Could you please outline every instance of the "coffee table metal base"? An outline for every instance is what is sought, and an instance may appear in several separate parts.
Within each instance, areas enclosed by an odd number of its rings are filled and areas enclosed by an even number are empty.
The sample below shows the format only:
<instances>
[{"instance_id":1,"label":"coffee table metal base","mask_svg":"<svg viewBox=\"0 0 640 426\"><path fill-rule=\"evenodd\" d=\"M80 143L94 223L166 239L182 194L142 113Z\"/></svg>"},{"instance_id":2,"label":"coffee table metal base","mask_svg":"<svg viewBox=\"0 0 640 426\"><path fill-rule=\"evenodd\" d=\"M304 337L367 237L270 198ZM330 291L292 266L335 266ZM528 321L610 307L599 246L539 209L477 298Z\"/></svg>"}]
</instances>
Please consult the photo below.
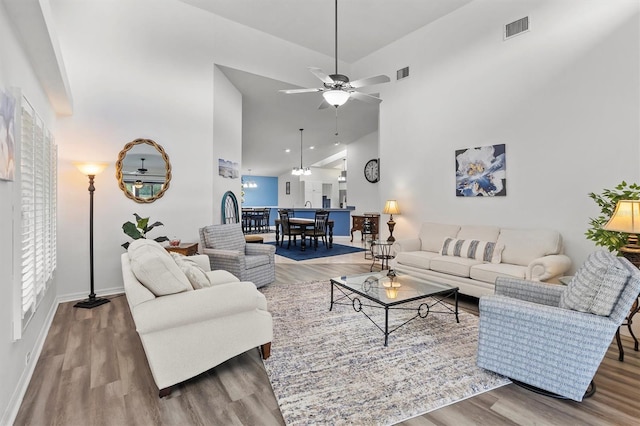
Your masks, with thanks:
<instances>
[{"instance_id":1,"label":"coffee table metal base","mask_svg":"<svg viewBox=\"0 0 640 426\"><path fill-rule=\"evenodd\" d=\"M437 313L451 314L455 315L456 321L459 324L458 309L458 288L452 288L451 290L435 295L427 295L409 300L402 301L397 304L383 304L378 301L357 293L335 281L331 280L331 302L329 311L332 311L334 305L342 305L351 306L357 312L362 312L384 335L384 347L388 346L388 341L389 335L417 318L425 318L431 313ZM415 315L401 324L389 329L389 310L416 311ZM384 309L385 313L384 328L379 324L369 315L362 308L364 307L379 309ZM413 307L403 307L402 305L412 301L427 299L433 299L432 303L423 302L417 308ZM444 302L445 298L454 297L455 303L453 307ZM361 296L366 300L373 302L373 304L366 303L362 303L359 296ZM342 293L336 298L334 289ZM434 307L442 308L442 310L433 310ZM342 302L349 299L349 303Z\"/></svg>"}]
</instances>

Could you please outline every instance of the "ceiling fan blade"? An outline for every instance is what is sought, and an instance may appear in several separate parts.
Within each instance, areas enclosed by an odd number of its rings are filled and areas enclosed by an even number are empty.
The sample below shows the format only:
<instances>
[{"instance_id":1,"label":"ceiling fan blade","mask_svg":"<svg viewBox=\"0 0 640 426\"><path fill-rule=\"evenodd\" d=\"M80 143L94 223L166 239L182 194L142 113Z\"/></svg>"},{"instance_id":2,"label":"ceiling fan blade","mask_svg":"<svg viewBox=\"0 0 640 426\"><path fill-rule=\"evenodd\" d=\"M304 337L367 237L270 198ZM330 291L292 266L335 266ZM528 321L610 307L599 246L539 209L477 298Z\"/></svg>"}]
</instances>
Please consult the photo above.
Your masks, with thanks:
<instances>
[{"instance_id":1,"label":"ceiling fan blade","mask_svg":"<svg viewBox=\"0 0 640 426\"><path fill-rule=\"evenodd\" d=\"M322 89L316 88L309 88L305 89L296 89L280 90L278 91L286 94L290 94L305 93L318 92L322 91Z\"/></svg>"},{"instance_id":2,"label":"ceiling fan blade","mask_svg":"<svg viewBox=\"0 0 640 426\"><path fill-rule=\"evenodd\" d=\"M390 82L390 78L385 75L380 75L366 78L350 82L350 86L353 88L357 88L384 83Z\"/></svg>"},{"instance_id":3,"label":"ceiling fan blade","mask_svg":"<svg viewBox=\"0 0 640 426\"><path fill-rule=\"evenodd\" d=\"M375 96L370 95L355 91L351 92L350 93L350 97L355 99L361 101L372 104L379 104L383 101L381 99Z\"/></svg>"},{"instance_id":4,"label":"ceiling fan blade","mask_svg":"<svg viewBox=\"0 0 640 426\"><path fill-rule=\"evenodd\" d=\"M324 83L327 84L332 85L335 83L334 80L321 69L320 68L316 68L310 67L309 70Z\"/></svg>"}]
</instances>

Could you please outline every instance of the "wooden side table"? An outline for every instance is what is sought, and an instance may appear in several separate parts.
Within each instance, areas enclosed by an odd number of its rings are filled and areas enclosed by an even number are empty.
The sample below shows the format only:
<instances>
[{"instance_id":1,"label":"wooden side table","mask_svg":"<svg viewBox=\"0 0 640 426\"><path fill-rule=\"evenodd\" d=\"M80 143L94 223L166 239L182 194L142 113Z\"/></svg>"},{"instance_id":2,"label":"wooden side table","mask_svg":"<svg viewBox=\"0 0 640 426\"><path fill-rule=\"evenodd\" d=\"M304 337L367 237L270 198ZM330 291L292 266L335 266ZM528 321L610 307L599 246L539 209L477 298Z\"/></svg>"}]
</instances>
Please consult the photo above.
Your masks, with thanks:
<instances>
[{"instance_id":1,"label":"wooden side table","mask_svg":"<svg viewBox=\"0 0 640 426\"><path fill-rule=\"evenodd\" d=\"M356 231L360 231L362 235L361 236L361 240L365 240L364 239L365 234L371 234L373 239L377 239L379 224L379 215L371 213L366 213L363 215L352 215L352 227L350 231L351 235L351 242L353 242L353 233Z\"/></svg>"},{"instance_id":2,"label":"wooden side table","mask_svg":"<svg viewBox=\"0 0 640 426\"><path fill-rule=\"evenodd\" d=\"M165 246L166 250L170 252L175 252L187 256L191 256L197 254L198 243L183 243L177 246Z\"/></svg>"}]
</instances>

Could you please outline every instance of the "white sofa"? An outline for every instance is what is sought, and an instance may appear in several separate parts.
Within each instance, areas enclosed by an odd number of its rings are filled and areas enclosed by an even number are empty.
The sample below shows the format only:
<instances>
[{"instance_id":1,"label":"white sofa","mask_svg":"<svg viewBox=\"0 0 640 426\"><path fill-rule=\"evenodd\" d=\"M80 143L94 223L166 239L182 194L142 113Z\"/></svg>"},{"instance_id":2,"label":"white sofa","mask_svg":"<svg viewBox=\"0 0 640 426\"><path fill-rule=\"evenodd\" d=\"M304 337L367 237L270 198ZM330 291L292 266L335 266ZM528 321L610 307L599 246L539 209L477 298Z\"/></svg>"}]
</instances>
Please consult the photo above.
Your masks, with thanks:
<instances>
[{"instance_id":1,"label":"white sofa","mask_svg":"<svg viewBox=\"0 0 640 426\"><path fill-rule=\"evenodd\" d=\"M161 246L153 240L138 239L130 244L128 252L121 255L122 272L126 297L154 379L162 397L170 394L172 386L204 372L239 354L256 347L261 347L263 359L269 357L272 338L272 316L267 310L266 299L251 282L241 282L228 271L210 271L208 255L199 255L174 259L175 254L170 254ZM197 274L195 279L203 280L206 287L195 290L192 281Z\"/></svg>"},{"instance_id":2,"label":"white sofa","mask_svg":"<svg viewBox=\"0 0 640 426\"><path fill-rule=\"evenodd\" d=\"M571 259L563 254L562 236L556 231L545 229L519 229L488 226L475 226L424 222L416 238L397 240L392 247L395 257L390 263L390 267L398 271L459 287L459 293L477 297L494 293L494 284L497 277L510 277L538 281L549 281L562 275L571 267ZM475 254L470 248L473 240L477 241ZM443 245L448 238L448 243L443 253ZM486 255L482 248L487 248Z\"/></svg>"}]
</instances>

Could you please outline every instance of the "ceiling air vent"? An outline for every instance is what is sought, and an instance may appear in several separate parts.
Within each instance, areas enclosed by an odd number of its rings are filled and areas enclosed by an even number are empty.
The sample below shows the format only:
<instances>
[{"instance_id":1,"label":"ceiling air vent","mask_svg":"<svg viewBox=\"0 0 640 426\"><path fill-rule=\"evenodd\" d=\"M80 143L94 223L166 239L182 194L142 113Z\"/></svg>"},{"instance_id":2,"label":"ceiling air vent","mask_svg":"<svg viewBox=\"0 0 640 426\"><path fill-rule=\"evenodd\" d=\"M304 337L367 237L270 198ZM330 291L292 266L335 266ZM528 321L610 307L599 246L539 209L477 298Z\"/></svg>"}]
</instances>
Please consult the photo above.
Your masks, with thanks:
<instances>
[{"instance_id":1,"label":"ceiling air vent","mask_svg":"<svg viewBox=\"0 0 640 426\"><path fill-rule=\"evenodd\" d=\"M529 16L525 17L505 25L504 30L504 39L506 40L515 36L529 31Z\"/></svg>"},{"instance_id":2,"label":"ceiling air vent","mask_svg":"<svg viewBox=\"0 0 640 426\"><path fill-rule=\"evenodd\" d=\"M405 78L409 76L409 67L407 67L397 70L397 80L400 80Z\"/></svg>"}]
</instances>

